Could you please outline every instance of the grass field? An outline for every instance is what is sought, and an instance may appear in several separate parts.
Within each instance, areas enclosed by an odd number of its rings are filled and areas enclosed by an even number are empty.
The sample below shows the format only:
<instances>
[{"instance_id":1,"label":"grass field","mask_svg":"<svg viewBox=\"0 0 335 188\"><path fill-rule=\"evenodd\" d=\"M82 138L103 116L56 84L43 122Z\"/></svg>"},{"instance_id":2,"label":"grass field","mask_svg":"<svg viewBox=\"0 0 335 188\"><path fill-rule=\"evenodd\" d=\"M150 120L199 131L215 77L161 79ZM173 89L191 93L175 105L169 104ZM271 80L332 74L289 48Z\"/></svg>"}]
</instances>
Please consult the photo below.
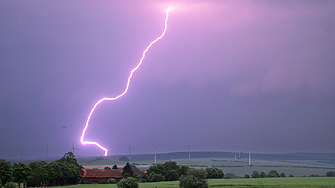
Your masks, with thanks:
<instances>
[{"instance_id":1,"label":"grass field","mask_svg":"<svg viewBox=\"0 0 335 188\"><path fill-rule=\"evenodd\" d=\"M335 178L325 177L296 177L292 178L268 178L246 179L214 179L208 180L210 187L217 187L215 188L224 187L292 187L320 187L335 188ZM140 188L170 188L168 187L174 188L178 187L179 183L178 181L173 181L169 182L165 182L143 183L138 184ZM113 185L109 184L87 184L85 185L79 185L69 186L69 188L115 188L117 187L114 183Z\"/></svg>"},{"instance_id":2,"label":"grass field","mask_svg":"<svg viewBox=\"0 0 335 188\"><path fill-rule=\"evenodd\" d=\"M233 173L240 177L244 177L245 173L251 175L253 171L263 172L267 173L271 170L276 170L280 173L284 172L287 176L291 174L298 177L303 176L310 176L311 174L324 175L329 171L335 171L335 167L327 167L319 165L316 161L276 161L254 160L251 167L248 165L247 161L239 160L235 162L230 158L222 158L218 159L202 159L182 160L178 159L172 161L176 161L180 165L186 165L192 167L200 167L205 168L209 166L214 166L223 169L224 173ZM79 160L79 163L86 168L95 168L102 169L106 166L112 167L116 163L120 169L127 163L123 161L111 160L89 161ZM131 161L131 163L135 163L137 167L141 170L146 170L152 165L153 161L145 160L140 161ZM157 163L163 163L167 161L158 160Z\"/></svg>"}]
</instances>

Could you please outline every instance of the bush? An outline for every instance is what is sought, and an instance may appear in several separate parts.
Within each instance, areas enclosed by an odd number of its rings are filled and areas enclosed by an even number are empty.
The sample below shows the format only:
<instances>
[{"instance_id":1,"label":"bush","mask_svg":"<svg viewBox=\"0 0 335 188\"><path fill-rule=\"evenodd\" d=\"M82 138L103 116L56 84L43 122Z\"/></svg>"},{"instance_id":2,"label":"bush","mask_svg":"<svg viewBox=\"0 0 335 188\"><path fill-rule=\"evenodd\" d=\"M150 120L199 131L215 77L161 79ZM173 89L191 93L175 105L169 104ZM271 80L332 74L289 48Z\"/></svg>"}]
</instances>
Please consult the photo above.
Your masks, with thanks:
<instances>
[{"instance_id":1,"label":"bush","mask_svg":"<svg viewBox=\"0 0 335 188\"><path fill-rule=\"evenodd\" d=\"M226 177L230 177L228 178L224 178L227 179L234 179L239 177L232 173L226 173Z\"/></svg>"},{"instance_id":2,"label":"bush","mask_svg":"<svg viewBox=\"0 0 335 188\"><path fill-rule=\"evenodd\" d=\"M192 175L198 179L206 179L207 177L207 171L201 168L201 169L192 168L187 171L187 175Z\"/></svg>"},{"instance_id":3,"label":"bush","mask_svg":"<svg viewBox=\"0 0 335 188\"><path fill-rule=\"evenodd\" d=\"M107 182L110 184L115 184L116 182L116 180L114 178L110 178L110 180L109 178Z\"/></svg>"},{"instance_id":4,"label":"bush","mask_svg":"<svg viewBox=\"0 0 335 188\"><path fill-rule=\"evenodd\" d=\"M110 170L112 169L108 166L107 166L105 167L103 168L105 169L109 169Z\"/></svg>"},{"instance_id":5,"label":"bush","mask_svg":"<svg viewBox=\"0 0 335 188\"><path fill-rule=\"evenodd\" d=\"M253 171L252 175L250 176L253 178L259 178L259 174L258 171Z\"/></svg>"},{"instance_id":6,"label":"bush","mask_svg":"<svg viewBox=\"0 0 335 188\"><path fill-rule=\"evenodd\" d=\"M165 179L165 177L164 176L160 174L156 174L153 172L149 175L148 180L150 182L158 182L166 180Z\"/></svg>"},{"instance_id":7,"label":"bush","mask_svg":"<svg viewBox=\"0 0 335 188\"><path fill-rule=\"evenodd\" d=\"M259 175L260 178L266 178L266 176L265 172L262 171Z\"/></svg>"},{"instance_id":8,"label":"bush","mask_svg":"<svg viewBox=\"0 0 335 188\"><path fill-rule=\"evenodd\" d=\"M267 177L272 178L279 177L279 173L275 170L271 170L268 174Z\"/></svg>"},{"instance_id":9,"label":"bush","mask_svg":"<svg viewBox=\"0 0 335 188\"><path fill-rule=\"evenodd\" d=\"M250 178L250 175L249 174L245 174L244 178Z\"/></svg>"},{"instance_id":10,"label":"bush","mask_svg":"<svg viewBox=\"0 0 335 188\"><path fill-rule=\"evenodd\" d=\"M103 180L102 180L97 183L99 184L105 184L107 183Z\"/></svg>"},{"instance_id":11,"label":"bush","mask_svg":"<svg viewBox=\"0 0 335 188\"><path fill-rule=\"evenodd\" d=\"M334 172L332 171L328 171L327 173L326 171L326 176L329 177L335 177L335 170Z\"/></svg>"},{"instance_id":12,"label":"bush","mask_svg":"<svg viewBox=\"0 0 335 188\"><path fill-rule=\"evenodd\" d=\"M135 178L129 177L127 178L123 178L118 184L117 182L117 187L120 188L138 188L139 186L138 182Z\"/></svg>"},{"instance_id":13,"label":"bush","mask_svg":"<svg viewBox=\"0 0 335 188\"><path fill-rule=\"evenodd\" d=\"M280 177L286 177L286 174L282 172L280 175Z\"/></svg>"},{"instance_id":14,"label":"bush","mask_svg":"<svg viewBox=\"0 0 335 188\"><path fill-rule=\"evenodd\" d=\"M185 176L181 176L179 185L180 187L181 188L208 188L208 183L206 179L199 179L196 177L192 175L187 175Z\"/></svg>"},{"instance_id":15,"label":"bush","mask_svg":"<svg viewBox=\"0 0 335 188\"><path fill-rule=\"evenodd\" d=\"M4 188L16 188L16 184L13 182L7 182L4 186Z\"/></svg>"},{"instance_id":16,"label":"bush","mask_svg":"<svg viewBox=\"0 0 335 188\"><path fill-rule=\"evenodd\" d=\"M293 177L295 176L291 174L290 176L289 174L289 177Z\"/></svg>"},{"instance_id":17,"label":"bush","mask_svg":"<svg viewBox=\"0 0 335 188\"><path fill-rule=\"evenodd\" d=\"M178 180L179 176L178 172L176 170L172 169L173 170L168 171L166 175L167 176L165 176L167 181L173 181Z\"/></svg>"},{"instance_id":18,"label":"bush","mask_svg":"<svg viewBox=\"0 0 335 188\"><path fill-rule=\"evenodd\" d=\"M209 167L205 169L207 173L207 179L222 179L224 176L223 170L215 167Z\"/></svg>"}]
</instances>

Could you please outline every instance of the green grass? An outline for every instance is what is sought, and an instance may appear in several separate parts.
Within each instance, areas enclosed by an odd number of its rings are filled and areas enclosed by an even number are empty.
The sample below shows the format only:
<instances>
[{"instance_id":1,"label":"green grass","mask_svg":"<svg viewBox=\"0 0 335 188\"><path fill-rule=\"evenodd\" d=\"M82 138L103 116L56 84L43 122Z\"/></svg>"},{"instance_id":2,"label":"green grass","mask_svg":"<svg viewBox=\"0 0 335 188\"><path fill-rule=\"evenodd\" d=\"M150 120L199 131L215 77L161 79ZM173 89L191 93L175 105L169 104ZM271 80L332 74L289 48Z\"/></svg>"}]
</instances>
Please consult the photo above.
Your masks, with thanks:
<instances>
[{"instance_id":1,"label":"green grass","mask_svg":"<svg viewBox=\"0 0 335 188\"><path fill-rule=\"evenodd\" d=\"M293 178L268 178L234 179L212 179L208 180L209 186L217 188L222 187L230 187L228 188L237 187L292 187L290 188L297 187L305 187L309 188L314 187L331 188L335 188L335 178L331 177L295 177ZM164 182L142 183L138 184L140 188L175 188L179 186L179 181L166 181ZM80 185L69 186L69 188L115 188L117 187L114 183L113 185L109 184L94 184L96 185L90 184L86 184Z\"/></svg>"}]
</instances>

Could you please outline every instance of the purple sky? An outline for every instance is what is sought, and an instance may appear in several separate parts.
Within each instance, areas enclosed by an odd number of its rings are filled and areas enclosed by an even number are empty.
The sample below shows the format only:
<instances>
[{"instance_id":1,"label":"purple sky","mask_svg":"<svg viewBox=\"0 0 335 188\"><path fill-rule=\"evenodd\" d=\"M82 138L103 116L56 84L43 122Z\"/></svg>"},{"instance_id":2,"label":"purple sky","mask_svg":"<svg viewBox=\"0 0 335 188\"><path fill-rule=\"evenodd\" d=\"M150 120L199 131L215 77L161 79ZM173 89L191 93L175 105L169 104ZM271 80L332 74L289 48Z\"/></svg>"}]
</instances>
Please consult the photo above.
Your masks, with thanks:
<instances>
[{"instance_id":1,"label":"purple sky","mask_svg":"<svg viewBox=\"0 0 335 188\"><path fill-rule=\"evenodd\" d=\"M255 152L335 152L335 144L335 2L314 0L296 1L223 1L219 0L177 1L88 1L82 0L46 1L0 1L0 158L19 158L18 148L22 147L22 158L46 157L44 140L53 146L49 150L49 156L60 156L69 151L73 142L78 149L77 155L104 155L103 151L95 146L81 146L80 137L88 115L95 102L104 97L114 97L122 93L131 69L136 66L148 44L160 35L164 29L165 7L171 7L166 35L149 50L143 64L134 74L128 93L117 101L103 103L96 109L86 134L85 140L97 141L109 150L109 154L126 154L128 150L127 143L134 147L131 153L153 153L154 149L150 142L163 145L156 152L187 151L191 141L193 151L233 151L234 141L239 144L241 151L247 152L250 144Z\"/></svg>"}]
</instances>

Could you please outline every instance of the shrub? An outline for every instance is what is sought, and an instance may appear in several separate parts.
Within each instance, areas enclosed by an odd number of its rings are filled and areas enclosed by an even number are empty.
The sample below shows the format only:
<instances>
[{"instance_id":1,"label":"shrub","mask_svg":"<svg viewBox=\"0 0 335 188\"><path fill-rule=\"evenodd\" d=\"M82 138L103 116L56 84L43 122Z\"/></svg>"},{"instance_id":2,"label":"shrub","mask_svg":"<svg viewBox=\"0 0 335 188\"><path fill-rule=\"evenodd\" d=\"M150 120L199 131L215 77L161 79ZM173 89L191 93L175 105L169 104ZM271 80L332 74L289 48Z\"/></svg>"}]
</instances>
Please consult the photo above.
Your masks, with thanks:
<instances>
[{"instance_id":1,"label":"shrub","mask_svg":"<svg viewBox=\"0 0 335 188\"><path fill-rule=\"evenodd\" d=\"M4 186L4 188L16 188L16 184L13 182L7 182Z\"/></svg>"},{"instance_id":2,"label":"shrub","mask_svg":"<svg viewBox=\"0 0 335 188\"><path fill-rule=\"evenodd\" d=\"M116 182L116 180L114 178L110 178L110 180L109 178L107 182L110 184L115 184Z\"/></svg>"},{"instance_id":3,"label":"shrub","mask_svg":"<svg viewBox=\"0 0 335 188\"><path fill-rule=\"evenodd\" d=\"M103 180L102 180L97 183L99 184L105 184L107 183Z\"/></svg>"},{"instance_id":4,"label":"shrub","mask_svg":"<svg viewBox=\"0 0 335 188\"><path fill-rule=\"evenodd\" d=\"M252 175L250 176L253 178L259 178L259 174L258 171L253 171Z\"/></svg>"},{"instance_id":5,"label":"shrub","mask_svg":"<svg viewBox=\"0 0 335 188\"><path fill-rule=\"evenodd\" d=\"M286 177L286 174L282 172L280 175L280 177Z\"/></svg>"},{"instance_id":6,"label":"shrub","mask_svg":"<svg viewBox=\"0 0 335 188\"><path fill-rule=\"evenodd\" d=\"M249 174L245 174L244 178L250 178L250 175Z\"/></svg>"},{"instance_id":7,"label":"shrub","mask_svg":"<svg viewBox=\"0 0 335 188\"><path fill-rule=\"evenodd\" d=\"M178 172L176 170L172 169L173 170L168 171L166 175L167 176L165 176L167 181L173 181L178 180L179 176Z\"/></svg>"},{"instance_id":8,"label":"shrub","mask_svg":"<svg viewBox=\"0 0 335 188\"><path fill-rule=\"evenodd\" d=\"M327 173L326 171L326 176L329 177L335 177L335 170L334 172L332 171L328 171Z\"/></svg>"},{"instance_id":9,"label":"shrub","mask_svg":"<svg viewBox=\"0 0 335 188\"><path fill-rule=\"evenodd\" d=\"M262 171L259 175L260 178L266 178L266 176L265 172Z\"/></svg>"},{"instance_id":10,"label":"shrub","mask_svg":"<svg viewBox=\"0 0 335 188\"><path fill-rule=\"evenodd\" d=\"M108 166L107 166L105 167L103 168L105 169L109 169L110 170L112 169Z\"/></svg>"},{"instance_id":11,"label":"shrub","mask_svg":"<svg viewBox=\"0 0 335 188\"><path fill-rule=\"evenodd\" d=\"M227 179L234 179L239 177L237 176L233 173L226 173L226 177L230 177L228 178L224 178Z\"/></svg>"},{"instance_id":12,"label":"shrub","mask_svg":"<svg viewBox=\"0 0 335 188\"><path fill-rule=\"evenodd\" d=\"M187 175L192 175L198 179L206 179L207 177L207 171L201 168L201 169L192 168L188 170Z\"/></svg>"},{"instance_id":13,"label":"shrub","mask_svg":"<svg viewBox=\"0 0 335 188\"><path fill-rule=\"evenodd\" d=\"M163 175L154 173L153 171L149 176L148 179L149 182L158 182L166 180L165 179L165 177Z\"/></svg>"},{"instance_id":14,"label":"shrub","mask_svg":"<svg viewBox=\"0 0 335 188\"><path fill-rule=\"evenodd\" d=\"M117 187L120 188L138 188L139 186L138 182L135 178L129 177L127 178L123 178L118 184L117 182Z\"/></svg>"},{"instance_id":15,"label":"shrub","mask_svg":"<svg viewBox=\"0 0 335 188\"><path fill-rule=\"evenodd\" d=\"M295 176L291 174L290 176L289 174L289 177L293 177Z\"/></svg>"},{"instance_id":16,"label":"shrub","mask_svg":"<svg viewBox=\"0 0 335 188\"><path fill-rule=\"evenodd\" d=\"M274 178L275 177L279 177L279 173L275 170L271 170L268 174L267 177Z\"/></svg>"},{"instance_id":17,"label":"shrub","mask_svg":"<svg viewBox=\"0 0 335 188\"><path fill-rule=\"evenodd\" d=\"M209 167L205 169L207 172L207 179L222 179L224 176L223 170L215 167Z\"/></svg>"},{"instance_id":18,"label":"shrub","mask_svg":"<svg viewBox=\"0 0 335 188\"><path fill-rule=\"evenodd\" d=\"M187 175L185 176L181 176L179 185L180 187L181 188L208 188L208 183L206 179L199 179L196 177L192 175Z\"/></svg>"}]
</instances>

